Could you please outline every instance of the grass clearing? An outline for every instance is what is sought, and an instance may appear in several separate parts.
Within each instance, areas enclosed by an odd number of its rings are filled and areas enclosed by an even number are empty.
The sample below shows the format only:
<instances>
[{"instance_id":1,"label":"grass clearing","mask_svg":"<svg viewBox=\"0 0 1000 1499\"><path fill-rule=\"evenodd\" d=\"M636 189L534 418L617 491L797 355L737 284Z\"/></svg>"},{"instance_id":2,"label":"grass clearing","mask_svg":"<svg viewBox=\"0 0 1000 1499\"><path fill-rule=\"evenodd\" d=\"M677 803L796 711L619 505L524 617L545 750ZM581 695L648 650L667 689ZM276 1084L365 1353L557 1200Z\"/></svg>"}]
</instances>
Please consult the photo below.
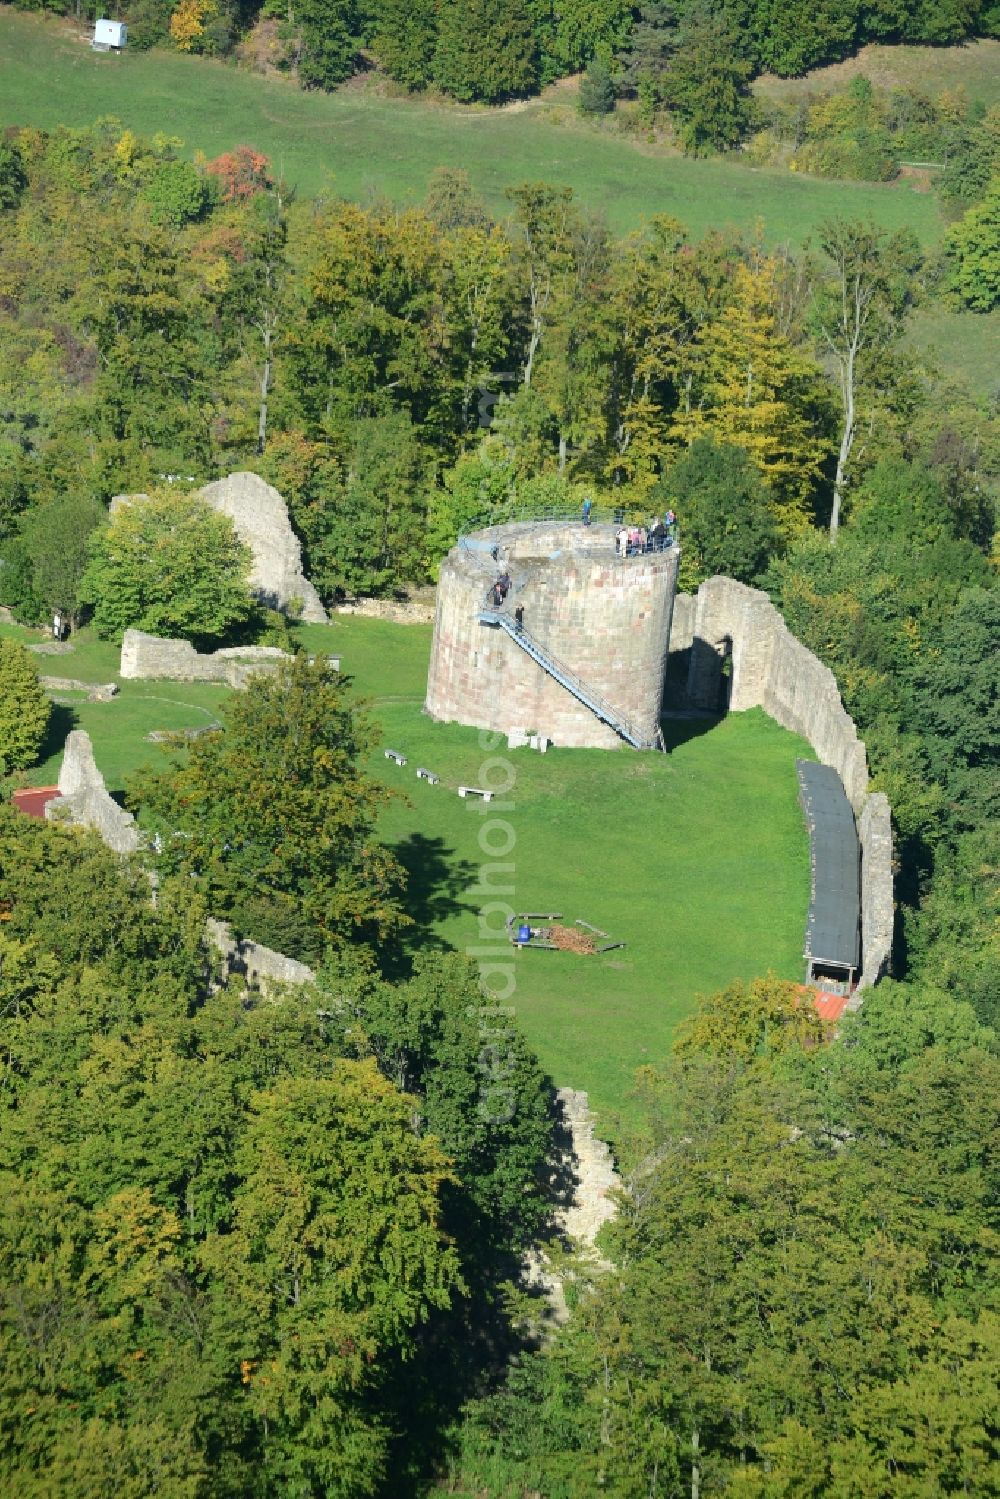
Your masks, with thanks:
<instances>
[{"instance_id":1,"label":"grass clearing","mask_svg":"<svg viewBox=\"0 0 1000 1499\"><path fill-rule=\"evenodd\" d=\"M453 786L478 780L485 756L475 730L433 723L413 703L379 707L387 743L410 756L404 769L376 754L371 769L407 796L385 817L383 834L410 870L417 907L438 936L460 950L498 946L498 962L516 962L516 991L510 1000L530 1040L557 1083L586 1089L606 1131L614 1134L630 1113L635 1068L664 1059L678 1021L690 1012L696 995L772 969L786 977L799 977L809 883L807 838L796 798L795 756L808 749L759 711L735 716L675 746L668 756L593 751L498 751L516 777L499 810L458 799ZM490 936L503 928L503 901L517 910L560 912L568 924L581 917L628 944L604 956L586 957L532 949L516 953ZM489 883L514 889L484 896L478 887L484 856L478 839L503 852L508 824L516 841ZM442 775L438 787L415 780L418 763ZM486 914L486 933L479 931L479 910L499 902Z\"/></svg>"},{"instance_id":2,"label":"grass clearing","mask_svg":"<svg viewBox=\"0 0 1000 1499\"><path fill-rule=\"evenodd\" d=\"M422 712L431 628L343 615L331 626L301 626L300 639L308 648L338 654L360 693L371 699L383 734L369 768L400 795L385 813L381 834L407 867L414 942L439 942L461 950L496 945L502 961L516 963L515 1005L518 1019L557 1083L586 1089L609 1135L628 1125L635 1069L665 1057L678 1021L691 1011L696 995L773 969L784 977L799 977L809 886L808 840L798 804L794 760L810 749L758 710L711 723L668 722L669 756L588 750L483 750L477 730L434 722ZM204 683L125 682L112 703L89 703L76 695L56 709L45 760L29 776L34 785L55 781L64 734L73 726L87 728L110 789L119 790L127 774L160 754L144 737L152 728L182 728L204 723L226 697L228 689ZM479 932L480 911L489 900L507 902L517 910L559 911L569 923L582 917L628 945L601 957L514 949ZM116 651L84 631L72 653L38 658L43 672L89 680L113 680ZM515 780L498 804L469 803L454 794L458 783L477 784L493 753L510 766ZM479 887L484 862L514 865L485 879L514 890L484 896ZM442 776L437 787L415 779L418 764ZM408 755L406 768L384 759L385 745ZM41 634L4 626L3 633L34 642ZM487 924L503 932L503 911L492 910ZM499 852L484 855L479 836Z\"/></svg>"},{"instance_id":3,"label":"grass clearing","mask_svg":"<svg viewBox=\"0 0 1000 1499\"><path fill-rule=\"evenodd\" d=\"M783 79L767 74L756 80L753 90L761 96L788 101L802 96L841 88L857 76L864 76L875 86L883 88L913 88L935 96L946 90L964 90L969 99L990 106L1000 101L1000 40L982 39L951 47L869 44L852 57L841 62L816 69L798 79Z\"/></svg>"},{"instance_id":4,"label":"grass clearing","mask_svg":"<svg viewBox=\"0 0 1000 1499\"><path fill-rule=\"evenodd\" d=\"M161 751L144 737L152 730L177 731L216 722L218 709L229 693L226 687L209 683L123 681L119 674L120 648L96 638L89 629L74 638L72 652L33 655L41 675L94 683L117 682L119 695L107 702L90 702L83 691L56 689L50 694L56 700L40 762L26 776L31 785L53 785L58 777L66 735L76 727L88 731L94 746L95 758L111 791L120 792L127 777L142 766L156 764ZM0 624L0 634L29 645L46 640L45 632Z\"/></svg>"},{"instance_id":5,"label":"grass clearing","mask_svg":"<svg viewBox=\"0 0 1000 1499\"><path fill-rule=\"evenodd\" d=\"M869 217L890 230L909 224L926 244L939 239L943 222L933 199L907 186L842 183L799 176L777 169L755 170L737 160L701 161L640 146L582 120L560 125L548 119L544 100L508 109L467 108L380 96L376 91L352 86L330 95L304 92L289 80L263 78L218 62L166 52L105 56L92 53L84 37L69 26L1 6L0 19L0 124L84 125L111 114L145 135L161 131L182 137L190 153L200 149L211 157L244 141L259 147L304 196L333 193L364 202L379 195L401 203L419 201L436 166L462 167L495 210L506 210L505 187L532 178L571 185L582 203L605 214L612 228L623 233L658 212L676 215L695 235L731 224L747 231L760 222L767 242L800 246L828 216Z\"/></svg>"},{"instance_id":6,"label":"grass clearing","mask_svg":"<svg viewBox=\"0 0 1000 1499\"><path fill-rule=\"evenodd\" d=\"M1000 393L1000 364L997 351L1000 347L1000 313L983 314L967 311L950 310L936 303L929 303L915 310L908 324L907 340L939 370L944 379L966 383L973 394L992 404Z\"/></svg>"}]
</instances>

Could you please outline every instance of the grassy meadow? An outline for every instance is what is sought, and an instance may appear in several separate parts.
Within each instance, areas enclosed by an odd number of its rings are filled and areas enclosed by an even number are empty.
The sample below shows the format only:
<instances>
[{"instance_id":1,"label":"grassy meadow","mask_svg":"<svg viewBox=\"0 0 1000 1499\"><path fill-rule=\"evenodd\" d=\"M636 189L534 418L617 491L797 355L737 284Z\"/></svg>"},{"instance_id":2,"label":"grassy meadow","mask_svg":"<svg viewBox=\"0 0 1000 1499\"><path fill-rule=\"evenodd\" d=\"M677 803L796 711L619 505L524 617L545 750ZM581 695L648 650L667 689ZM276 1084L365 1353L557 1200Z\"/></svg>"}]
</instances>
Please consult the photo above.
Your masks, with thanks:
<instances>
[{"instance_id":1,"label":"grassy meadow","mask_svg":"<svg viewBox=\"0 0 1000 1499\"><path fill-rule=\"evenodd\" d=\"M363 201L380 194L400 203L419 201L436 166L462 168L494 209L504 209L504 189L512 183L541 179L571 185L583 204L603 212L616 232L627 231L657 212L677 216L696 236L713 227L753 228L759 221L768 242L800 246L828 216L869 217L890 229L909 224L926 244L938 240L943 222L934 199L907 185L849 184L797 176L779 169L753 169L737 160L694 160L636 143L540 100L499 110L384 97L372 88L348 86L333 94L304 92L288 79L263 77L214 61L165 52L94 55L84 34L67 24L17 12L0 6L0 125L85 125L110 114L140 132L175 134L189 150L215 155L244 141L259 147L302 195L335 194Z\"/></svg>"},{"instance_id":2,"label":"grassy meadow","mask_svg":"<svg viewBox=\"0 0 1000 1499\"><path fill-rule=\"evenodd\" d=\"M869 44L845 61L816 69L799 79L783 79L767 74L756 80L753 90L760 96L787 100L842 87L858 76L866 77L873 85L883 88L913 88L935 96L946 90L964 92L969 99L988 107L1000 101L1000 39L982 39L951 47Z\"/></svg>"},{"instance_id":3,"label":"grassy meadow","mask_svg":"<svg viewBox=\"0 0 1000 1499\"><path fill-rule=\"evenodd\" d=\"M916 309L907 326L907 341L944 381L953 380L965 385L983 401L994 402L1000 392L1000 313L984 314L950 309L929 301Z\"/></svg>"},{"instance_id":4,"label":"grassy meadow","mask_svg":"<svg viewBox=\"0 0 1000 1499\"><path fill-rule=\"evenodd\" d=\"M690 1011L696 995L772 968L784 977L798 977L809 886L808 843L797 799L794 759L809 748L757 710L714 723L666 720L669 755L592 750L498 751L515 776L507 810L459 800L455 787L480 780L485 757L477 730L432 722L422 711L431 628L346 616L330 626L303 626L302 644L338 653L382 729L370 769L400 794L385 813L382 835L408 869L413 945L439 943L463 950L480 945L480 831L494 815L509 822L515 835L511 903L517 910L560 912L569 923L581 917L627 945L603 956L588 957L538 950L515 953L517 988L513 1000L519 1020L557 1083L586 1089L608 1134L627 1124L635 1068L664 1057L678 1021ZM87 728L110 788L119 790L128 772L163 755L143 738L150 729L190 727L208 721L227 693L218 686L172 682L125 682L113 702L91 704L61 691L45 760L29 776L34 785L56 780L61 742L70 727ZM38 657L41 672L95 682L117 679L117 650L84 634L72 653ZM442 778L436 787L415 779L416 766L427 766ZM387 745L408 755L405 769L385 759ZM3 632L27 641L39 636L8 626Z\"/></svg>"}]
</instances>

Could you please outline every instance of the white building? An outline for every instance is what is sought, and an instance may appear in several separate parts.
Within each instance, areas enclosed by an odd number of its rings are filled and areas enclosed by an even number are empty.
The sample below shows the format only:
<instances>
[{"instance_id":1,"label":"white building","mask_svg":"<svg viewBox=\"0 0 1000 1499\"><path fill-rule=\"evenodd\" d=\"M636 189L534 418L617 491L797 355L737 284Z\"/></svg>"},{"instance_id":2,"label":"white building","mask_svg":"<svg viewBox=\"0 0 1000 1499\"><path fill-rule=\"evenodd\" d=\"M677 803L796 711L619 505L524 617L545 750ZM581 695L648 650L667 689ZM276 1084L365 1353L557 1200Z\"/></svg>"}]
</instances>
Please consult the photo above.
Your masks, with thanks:
<instances>
[{"instance_id":1,"label":"white building","mask_svg":"<svg viewBox=\"0 0 1000 1499\"><path fill-rule=\"evenodd\" d=\"M95 24L95 29L91 44L93 49L104 51L121 51L125 47L127 39L127 28L125 23L116 20L98 19Z\"/></svg>"}]
</instances>

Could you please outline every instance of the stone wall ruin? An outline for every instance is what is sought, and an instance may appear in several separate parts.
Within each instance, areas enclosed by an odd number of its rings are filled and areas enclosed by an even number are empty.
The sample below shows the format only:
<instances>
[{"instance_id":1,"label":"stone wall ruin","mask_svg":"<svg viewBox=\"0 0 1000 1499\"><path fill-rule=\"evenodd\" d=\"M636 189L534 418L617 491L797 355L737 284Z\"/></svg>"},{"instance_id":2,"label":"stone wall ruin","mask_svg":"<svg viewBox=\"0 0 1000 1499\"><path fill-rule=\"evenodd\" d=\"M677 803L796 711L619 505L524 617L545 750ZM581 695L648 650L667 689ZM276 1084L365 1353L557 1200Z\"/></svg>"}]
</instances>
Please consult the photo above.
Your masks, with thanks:
<instances>
[{"instance_id":1,"label":"stone wall ruin","mask_svg":"<svg viewBox=\"0 0 1000 1499\"><path fill-rule=\"evenodd\" d=\"M187 640L159 637L131 628L124 633L121 652L120 674L123 679L154 679L184 681L211 681L241 689L255 673L273 671L281 661L291 659L287 653L276 647L263 646L224 648L211 653L200 654Z\"/></svg>"},{"instance_id":2,"label":"stone wall ruin","mask_svg":"<svg viewBox=\"0 0 1000 1499\"><path fill-rule=\"evenodd\" d=\"M229 924L211 917L206 923L206 938L221 958L222 982L235 975L244 978L249 989L264 990L272 983L299 985L315 982L316 975L308 965L248 939L235 939Z\"/></svg>"},{"instance_id":3,"label":"stone wall ruin","mask_svg":"<svg viewBox=\"0 0 1000 1499\"><path fill-rule=\"evenodd\" d=\"M861 855L863 958L862 989L875 982L888 970L894 922L891 817L888 801L882 793L870 794L865 746L842 702L834 674L794 636L766 594L723 576L705 581L694 596L680 594L675 602L671 656L688 652L687 697L691 707L707 711L738 711L759 706L781 725L807 740L821 762L834 768L840 776L857 821Z\"/></svg>"},{"instance_id":4,"label":"stone wall ruin","mask_svg":"<svg viewBox=\"0 0 1000 1499\"><path fill-rule=\"evenodd\" d=\"M253 472L237 472L203 487L198 493L211 508L229 517L239 538L249 547L252 554L250 591L258 601L267 607L287 612L294 601L305 622L326 623L327 616L317 592L302 570L301 546L291 526L286 504L280 493ZM146 494L117 495L111 500L110 513L114 514L121 506L149 499Z\"/></svg>"},{"instance_id":5,"label":"stone wall ruin","mask_svg":"<svg viewBox=\"0 0 1000 1499\"><path fill-rule=\"evenodd\" d=\"M327 616L317 592L303 573L300 544L291 526L285 501L279 492L253 472L238 472L202 487L199 495L216 511L230 517L239 536L250 548L254 557L250 581L251 592L266 606L285 611L297 600L301 618L306 622L326 623Z\"/></svg>"},{"instance_id":6,"label":"stone wall ruin","mask_svg":"<svg viewBox=\"0 0 1000 1499\"><path fill-rule=\"evenodd\" d=\"M84 730L72 730L67 737L58 782L59 795L45 806L45 819L62 821L95 830L109 848L122 855L132 854L139 848L140 840L133 816L121 808L107 790L103 776L95 763L90 736Z\"/></svg>"}]
</instances>

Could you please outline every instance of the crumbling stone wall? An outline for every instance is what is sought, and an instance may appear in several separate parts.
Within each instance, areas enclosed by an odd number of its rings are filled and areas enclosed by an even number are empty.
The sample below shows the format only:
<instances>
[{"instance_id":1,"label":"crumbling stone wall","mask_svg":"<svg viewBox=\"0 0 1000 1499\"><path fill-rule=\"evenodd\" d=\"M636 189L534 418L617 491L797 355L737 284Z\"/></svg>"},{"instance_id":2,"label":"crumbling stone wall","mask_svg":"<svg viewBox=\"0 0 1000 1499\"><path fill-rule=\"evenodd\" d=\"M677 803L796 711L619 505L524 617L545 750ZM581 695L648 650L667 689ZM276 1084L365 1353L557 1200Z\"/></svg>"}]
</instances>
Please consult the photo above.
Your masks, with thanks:
<instances>
[{"instance_id":1,"label":"crumbling stone wall","mask_svg":"<svg viewBox=\"0 0 1000 1499\"><path fill-rule=\"evenodd\" d=\"M96 831L107 846L123 856L135 853L140 848L140 837L133 817L119 806L107 790L104 778L95 762L91 740L86 731L74 730L67 736L58 784L59 796L46 804L45 817ZM251 941L237 941L226 923L210 918L206 923L206 938L220 955L223 982L234 973L244 978L250 988L266 988L269 982L300 984L315 981L312 968L285 955Z\"/></svg>"},{"instance_id":2,"label":"crumbling stone wall","mask_svg":"<svg viewBox=\"0 0 1000 1499\"><path fill-rule=\"evenodd\" d=\"M305 621L324 623L327 617L318 593L303 573L300 544L291 526L286 505L280 493L257 475L249 472L237 472L205 486L199 494L213 509L230 517L239 536L251 549L254 558L250 584L254 596L269 607L286 610L293 599L301 604L301 616Z\"/></svg>"},{"instance_id":3,"label":"crumbling stone wall","mask_svg":"<svg viewBox=\"0 0 1000 1499\"><path fill-rule=\"evenodd\" d=\"M862 936L862 976L858 992L854 997L853 1008L860 1004L860 990L877 982L888 971L891 954L894 924L893 881L893 849L890 805L884 793L870 793L866 799L858 823L861 857Z\"/></svg>"},{"instance_id":4,"label":"crumbling stone wall","mask_svg":"<svg viewBox=\"0 0 1000 1499\"><path fill-rule=\"evenodd\" d=\"M670 640L670 655L690 650L693 641L698 599L696 595L677 593L674 601Z\"/></svg>"},{"instance_id":5,"label":"crumbling stone wall","mask_svg":"<svg viewBox=\"0 0 1000 1499\"><path fill-rule=\"evenodd\" d=\"M118 805L107 790L103 776L96 765L90 736L84 730L73 730L67 736L58 783L59 795L45 806L45 817L95 829L104 842L117 853L125 855L134 853L139 847L140 839L133 817Z\"/></svg>"},{"instance_id":6,"label":"crumbling stone wall","mask_svg":"<svg viewBox=\"0 0 1000 1499\"><path fill-rule=\"evenodd\" d=\"M268 607L285 611L294 599L301 605L301 618L308 622L327 623L327 616L317 592L302 570L301 547L290 523L287 507L280 493L257 475L249 472L238 472L204 486L198 493L215 510L230 517L239 538L251 549L253 559L249 586L255 597ZM143 493L113 496L109 510L112 515L123 505L139 503L149 498Z\"/></svg>"},{"instance_id":7,"label":"crumbling stone wall","mask_svg":"<svg viewBox=\"0 0 1000 1499\"><path fill-rule=\"evenodd\" d=\"M335 606L334 613L389 620L394 623L409 625L420 624L433 624L435 617L435 603L431 602L392 600L365 597L346 601Z\"/></svg>"},{"instance_id":8,"label":"crumbling stone wall","mask_svg":"<svg viewBox=\"0 0 1000 1499\"><path fill-rule=\"evenodd\" d=\"M224 648L212 653L199 654L188 641L159 637L131 628L124 634L121 653L120 672L123 679L149 679L220 682L236 688L244 687L249 677L262 671L273 671L280 661L290 659L287 653L275 647L248 647Z\"/></svg>"},{"instance_id":9,"label":"crumbling stone wall","mask_svg":"<svg viewBox=\"0 0 1000 1499\"><path fill-rule=\"evenodd\" d=\"M222 981L234 974L245 979L249 988L265 990L269 983L303 984L315 982L316 975L310 967L281 953L249 940L237 940L227 923L211 918L206 923L206 936L222 959Z\"/></svg>"},{"instance_id":10,"label":"crumbling stone wall","mask_svg":"<svg viewBox=\"0 0 1000 1499\"><path fill-rule=\"evenodd\" d=\"M690 649L687 685L688 700L696 708L713 709L720 705L724 661L729 661L729 711L759 706L783 726L807 739L821 762L837 769L857 819L862 860L863 987L875 982L887 970L893 933L893 895L891 817L888 802L882 794L870 795L865 747L843 705L833 672L795 638L766 594L724 576L703 582L696 596L682 596L675 605L675 618L690 623L690 637L671 635L671 651Z\"/></svg>"}]
</instances>

